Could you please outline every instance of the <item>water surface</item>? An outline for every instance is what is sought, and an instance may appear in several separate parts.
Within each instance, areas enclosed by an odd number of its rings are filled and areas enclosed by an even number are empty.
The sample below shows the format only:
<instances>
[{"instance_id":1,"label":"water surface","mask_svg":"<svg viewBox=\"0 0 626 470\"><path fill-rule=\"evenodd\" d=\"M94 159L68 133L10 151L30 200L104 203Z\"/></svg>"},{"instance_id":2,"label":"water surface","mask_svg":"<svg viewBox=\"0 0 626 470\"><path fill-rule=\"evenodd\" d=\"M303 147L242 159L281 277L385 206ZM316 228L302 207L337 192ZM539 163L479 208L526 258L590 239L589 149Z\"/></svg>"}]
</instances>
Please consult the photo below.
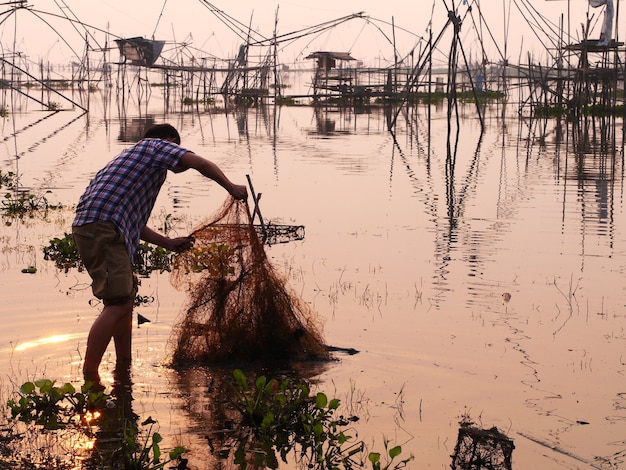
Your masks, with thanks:
<instances>
[{"instance_id":1,"label":"water surface","mask_svg":"<svg viewBox=\"0 0 626 470\"><path fill-rule=\"evenodd\" d=\"M67 207L30 219L5 219L0 228L0 283L3 287L1 346L5 379L16 382L41 377L78 384L88 328L100 310L90 293L88 275L74 271L60 272L41 254L50 239L70 230L73 206L95 172L136 138L146 121L170 122L180 129L183 145L216 162L233 180L243 183L249 173L261 198L261 212L268 221L305 226L305 239L266 247L269 257L288 283L320 316L328 344L359 349L357 356L337 355L339 360L311 373L318 387L359 414L358 436L378 451L385 437L416 457L410 468L449 468L461 417L469 416L484 429L495 426L514 440L513 468L618 468L626 455L625 327L623 278L626 261L624 210L622 123L617 124L608 146L601 150L597 122L590 122L587 149L580 153L566 123L522 119L493 105L487 108L483 134L473 105L462 105L459 132L448 137L448 121L443 108L434 108L430 123L424 107L401 113L394 133L388 133L384 109L315 110L311 107L251 108L225 113L165 113L156 91L147 105L122 113L93 95L90 114L68 111L50 114L26 109L1 120L0 170L19 173L20 188ZM167 272L142 279L140 294L156 299L138 311L153 321L134 327L133 410L141 416L157 419L166 444L188 446L191 468L201 468L211 455L206 442L206 422L215 404L207 390L217 371L194 370L179 374L164 366L172 327L184 309L186 294L171 287ZM227 196L220 187L191 172L169 176L153 211L152 227L161 227L168 214L177 218L173 231L183 236L212 214ZM112 346L103 363L103 378L110 383L115 358ZM21 274L22 268L36 266L37 274Z\"/></svg>"}]
</instances>

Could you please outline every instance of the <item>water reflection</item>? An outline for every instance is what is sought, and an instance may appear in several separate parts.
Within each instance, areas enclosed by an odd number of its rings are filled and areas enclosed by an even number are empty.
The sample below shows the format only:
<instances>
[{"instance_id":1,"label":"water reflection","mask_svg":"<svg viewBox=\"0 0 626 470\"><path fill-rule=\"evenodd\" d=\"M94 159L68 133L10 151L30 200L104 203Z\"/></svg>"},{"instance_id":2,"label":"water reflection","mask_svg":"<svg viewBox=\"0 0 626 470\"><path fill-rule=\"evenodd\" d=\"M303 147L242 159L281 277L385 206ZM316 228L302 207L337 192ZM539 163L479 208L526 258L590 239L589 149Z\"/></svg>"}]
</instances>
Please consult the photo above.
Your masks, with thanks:
<instances>
[{"instance_id":1,"label":"water reflection","mask_svg":"<svg viewBox=\"0 0 626 470\"><path fill-rule=\"evenodd\" d=\"M180 392L181 406L192 422L191 429L194 434L202 436L206 442L206 447L195 454L194 460L204 461L207 467L219 469L240 468L235 462L242 459L242 449L247 455L248 463L254 465L256 451L268 458L269 448L262 448L262 441L253 434L253 429L243 421L242 412L234 407L236 393L233 372L234 366L229 367L193 367L176 370L177 388ZM268 365L263 368L244 368L244 372L253 384L258 377L276 378L280 380L287 377L293 380L313 382L329 368L326 363L293 364L287 369L274 368ZM294 463L304 456L293 455L287 461ZM275 443L275 451L280 451L279 444ZM287 443L283 443L287 449L292 445Z\"/></svg>"},{"instance_id":2,"label":"water reflection","mask_svg":"<svg viewBox=\"0 0 626 470\"><path fill-rule=\"evenodd\" d=\"M149 440L151 436L145 437L139 435L139 416L133 411L133 386L130 368L123 367L115 370L113 385L110 397L105 404L101 404L95 412L93 423L95 430L92 446L92 451L86 462L88 468L99 468L103 466L107 468L131 468L133 461L141 452L147 452L144 461L149 460L148 452L150 447ZM151 424L148 419L141 424L145 426Z\"/></svg>"},{"instance_id":3,"label":"water reflection","mask_svg":"<svg viewBox=\"0 0 626 470\"><path fill-rule=\"evenodd\" d=\"M617 136L618 128L615 119L610 117L593 117L577 121L573 125L573 134L575 154L574 164L569 168L565 168L564 173L565 179L576 182L579 193L584 203L584 210L581 215L583 220L592 219L597 225L598 233L606 235L613 239L614 219L614 201L616 185L616 177L622 179L624 174L616 174L619 170L623 171L623 154L617 147Z\"/></svg>"},{"instance_id":4,"label":"water reflection","mask_svg":"<svg viewBox=\"0 0 626 470\"><path fill-rule=\"evenodd\" d=\"M146 115L148 116L137 118L128 118L120 121L120 130L118 138L119 142L133 143L133 144L139 141L143 136L146 129L156 123L155 117L151 115Z\"/></svg>"}]
</instances>

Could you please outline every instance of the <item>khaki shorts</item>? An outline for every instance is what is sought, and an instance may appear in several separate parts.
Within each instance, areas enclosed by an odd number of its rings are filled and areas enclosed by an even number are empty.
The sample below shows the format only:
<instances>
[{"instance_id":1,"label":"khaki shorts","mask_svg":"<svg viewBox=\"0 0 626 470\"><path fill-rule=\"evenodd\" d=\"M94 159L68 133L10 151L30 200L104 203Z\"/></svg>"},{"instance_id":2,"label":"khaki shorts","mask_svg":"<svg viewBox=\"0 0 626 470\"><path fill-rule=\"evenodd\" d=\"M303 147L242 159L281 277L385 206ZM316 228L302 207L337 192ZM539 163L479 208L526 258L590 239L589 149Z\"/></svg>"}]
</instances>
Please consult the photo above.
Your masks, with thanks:
<instances>
[{"instance_id":1,"label":"khaki shorts","mask_svg":"<svg viewBox=\"0 0 626 470\"><path fill-rule=\"evenodd\" d=\"M104 305L116 305L123 304L135 299L138 281L133 272L132 266L123 237L115 225L111 222L95 222L72 228L73 238L83 263L92 279L92 289L94 296L103 300Z\"/></svg>"}]
</instances>

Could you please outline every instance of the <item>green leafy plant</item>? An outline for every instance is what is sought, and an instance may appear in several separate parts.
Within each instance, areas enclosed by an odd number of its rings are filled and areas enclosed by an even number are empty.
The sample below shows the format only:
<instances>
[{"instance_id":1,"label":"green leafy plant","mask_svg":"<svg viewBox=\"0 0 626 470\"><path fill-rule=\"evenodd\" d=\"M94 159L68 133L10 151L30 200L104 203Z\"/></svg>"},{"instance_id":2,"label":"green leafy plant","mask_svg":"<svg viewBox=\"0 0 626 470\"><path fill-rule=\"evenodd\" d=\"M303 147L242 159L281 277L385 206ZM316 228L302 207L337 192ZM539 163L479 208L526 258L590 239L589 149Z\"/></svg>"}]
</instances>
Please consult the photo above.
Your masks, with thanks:
<instances>
[{"instance_id":1,"label":"green leafy plant","mask_svg":"<svg viewBox=\"0 0 626 470\"><path fill-rule=\"evenodd\" d=\"M72 236L65 232L62 238L56 237L51 240L50 241L48 246L43 248L44 259L54 261L56 267L66 272L66 273L72 268L76 268L81 272L84 268Z\"/></svg>"},{"instance_id":2,"label":"green leafy plant","mask_svg":"<svg viewBox=\"0 0 626 470\"><path fill-rule=\"evenodd\" d=\"M386 438L384 441L384 446L388 456L387 462L383 464L381 460L381 454L377 452L369 452L368 458L372 465L373 470L384 470L405 468L410 461L413 460L413 455L395 463L395 459L400 456L402 451L401 446L395 446L389 449L389 442Z\"/></svg>"},{"instance_id":3,"label":"green leafy plant","mask_svg":"<svg viewBox=\"0 0 626 470\"><path fill-rule=\"evenodd\" d=\"M32 382L26 382L20 387L17 397L8 400L7 405L11 413L10 419L28 425L23 429L31 433L36 429L51 433L62 432L60 439L69 439L68 432L80 436L91 436L90 420L84 418L88 412L93 412L91 417L97 419L101 414L99 410L107 409L111 412L117 413L115 403L112 398L101 391L95 392L91 390L91 383L86 383L79 392L69 382L59 386L53 381L46 378ZM113 450L109 453L94 452L90 460L99 468L134 470L162 470L171 462L178 460L177 468L186 469L186 460L181 457L187 451L179 445L165 455L161 449L162 436L155 430L156 421L149 417L140 425L148 427L142 431L138 427L135 416L129 417L121 416L119 427L120 438L118 442L113 441ZM31 468L31 463L26 455L25 466L20 468ZM13 436L18 441L23 433Z\"/></svg>"},{"instance_id":4,"label":"green leafy plant","mask_svg":"<svg viewBox=\"0 0 626 470\"><path fill-rule=\"evenodd\" d=\"M50 209L58 209L62 207L62 205L54 205L50 204L46 197L42 195L36 195L28 193L14 196L10 193L6 193L1 204L0 210L4 216L21 218L27 215L34 217L35 213L44 212Z\"/></svg>"},{"instance_id":5,"label":"green leafy plant","mask_svg":"<svg viewBox=\"0 0 626 470\"><path fill-rule=\"evenodd\" d=\"M48 200L44 197L37 197L32 194L20 195L15 197L10 193L6 193L2 202L2 210L5 215L10 216L22 216L27 213L37 211L48 208Z\"/></svg>"},{"instance_id":6,"label":"green leafy plant","mask_svg":"<svg viewBox=\"0 0 626 470\"><path fill-rule=\"evenodd\" d=\"M134 266L137 273L142 276L149 276L153 271L168 272L171 270L171 264L174 254L170 251L159 246L153 246L146 243L141 243L138 248L135 258Z\"/></svg>"},{"instance_id":7,"label":"green leafy plant","mask_svg":"<svg viewBox=\"0 0 626 470\"><path fill-rule=\"evenodd\" d=\"M50 240L48 246L43 247L44 259L54 262L57 268L66 272L73 268L83 271L84 267L72 236L71 234L65 233L63 237L56 237ZM135 260L135 269L138 274L144 276L149 276L151 272L156 271L163 272L170 271L173 253L159 246L153 246L146 243L140 243Z\"/></svg>"},{"instance_id":8,"label":"green leafy plant","mask_svg":"<svg viewBox=\"0 0 626 470\"><path fill-rule=\"evenodd\" d=\"M214 279L224 279L235 274L235 265L237 257L237 250L229 245L212 243L208 248L193 248L190 252L192 263L191 268L193 272L198 272L207 271L210 277Z\"/></svg>"},{"instance_id":9,"label":"green leafy plant","mask_svg":"<svg viewBox=\"0 0 626 470\"><path fill-rule=\"evenodd\" d=\"M89 390L90 384L85 384L78 392L73 385L68 383L58 386L52 381L48 379L42 379L34 382L26 382L19 388L19 397L8 400L7 405L10 409L12 418L25 423L33 423L49 430L54 430L76 423L78 418L88 411L89 407L106 399L103 392L94 392Z\"/></svg>"},{"instance_id":10,"label":"green leafy plant","mask_svg":"<svg viewBox=\"0 0 626 470\"><path fill-rule=\"evenodd\" d=\"M251 383L241 370L237 369L233 374L235 380L232 402L243 418L242 425L237 440L234 463L244 470L252 457L255 465L278 468L278 458L287 463L287 455L292 452L300 459L306 462L309 468L330 469L350 469L362 467L365 443L356 440L349 434L348 427L358 420L356 416L345 417L341 415L337 416L340 405L339 399L330 399L322 392L312 394L308 383L301 381L268 379L262 375ZM403 468L413 457L397 462L393 461L401 454L401 447L397 446L388 450L389 460L385 467L381 467L380 454L373 452L368 456L374 470Z\"/></svg>"},{"instance_id":11,"label":"green leafy plant","mask_svg":"<svg viewBox=\"0 0 626 470\"><path fill-rule=\"evenodd\" d=\"M7 189L13 189L15 186L15 174L11 171L3 173L1 169L0 171L0 187L4 187Z\"/></svg>"},{"instance_id":12,"label":"green leafy plant","mask_svg":"<svg viewBox=\"0 0 626 470\"><path fill-rule=\"evenodd\" d=\"M119 451L123 456L125 470L159 470L164 469L166 465L176 460L181 460L183 455L187 450L181 446L177 446L164 457L160 447L163 438L153 427L158 423L150 417L143 422L141 426L148 426L147 432L142 434L134 422L125 420L124 435L122 446Z\"/></svg>"}]
</instances>

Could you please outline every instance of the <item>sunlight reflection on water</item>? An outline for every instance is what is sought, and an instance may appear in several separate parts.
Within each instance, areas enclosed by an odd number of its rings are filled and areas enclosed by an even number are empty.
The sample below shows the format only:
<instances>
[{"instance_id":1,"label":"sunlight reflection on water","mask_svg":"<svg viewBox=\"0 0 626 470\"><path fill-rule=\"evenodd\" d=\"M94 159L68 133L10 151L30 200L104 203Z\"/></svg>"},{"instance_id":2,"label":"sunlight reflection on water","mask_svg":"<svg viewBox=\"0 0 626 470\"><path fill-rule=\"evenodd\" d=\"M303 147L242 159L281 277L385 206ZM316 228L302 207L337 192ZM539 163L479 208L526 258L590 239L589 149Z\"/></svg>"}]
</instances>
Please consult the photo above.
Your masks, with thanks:
<instances>
[{"instance_id":1,"label":"sunlight reflection on water","mask_svg":"<svg viewBox=\"0 0 626 470\"><path fill-rule=\"evenodd\" d=\"M82 336L81 334L67 334L63 335L54 335L30 341L19 343L14 349L15 352L22 352L34 348L41 346L54 345L72 340L78 338Z\"/></svg>"}]
</instances>

